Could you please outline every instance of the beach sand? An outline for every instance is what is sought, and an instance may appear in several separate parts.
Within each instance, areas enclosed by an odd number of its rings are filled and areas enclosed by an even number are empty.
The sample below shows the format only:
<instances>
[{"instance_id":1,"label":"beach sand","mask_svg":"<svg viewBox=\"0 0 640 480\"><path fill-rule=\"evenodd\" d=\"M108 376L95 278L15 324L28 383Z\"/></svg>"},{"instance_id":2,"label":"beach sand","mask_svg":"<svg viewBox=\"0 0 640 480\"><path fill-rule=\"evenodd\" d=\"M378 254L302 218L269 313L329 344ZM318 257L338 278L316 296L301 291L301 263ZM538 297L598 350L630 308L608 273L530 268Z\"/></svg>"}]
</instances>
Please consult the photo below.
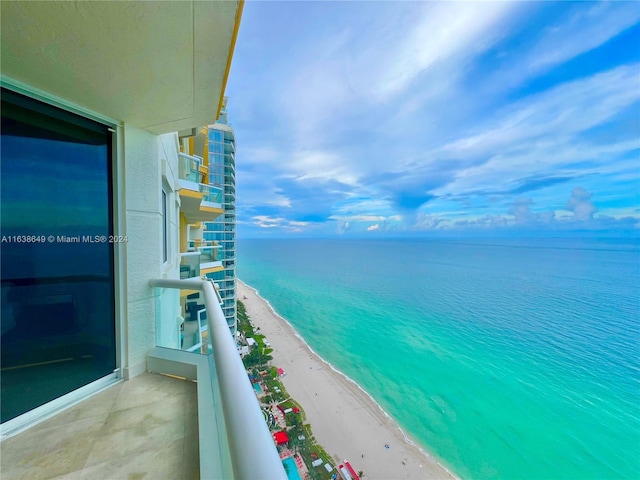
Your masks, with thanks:
<instances>
[{"instance_id":1,"label":"beach sand","mask_svg":"<svg viewBox=\"0 0 640 480\"><path fill-rule=\"evenodd\" d=\"M281 380L288 392L302 407L318 442L338 464L348 459L356 472L362 469L366 479L392 480L409 478L414 479L447 479L456 478L435 460L405 441L403 434L396 422L389 418L371 398L357 386L335 371L309 348L296 334L292 327L272 310L268 304L248 286L238 281L237 288L238 299L242 301L253 324L264 334L274 350L272 364L285 370L286 374Z\"/></svg>"}]
</instances>

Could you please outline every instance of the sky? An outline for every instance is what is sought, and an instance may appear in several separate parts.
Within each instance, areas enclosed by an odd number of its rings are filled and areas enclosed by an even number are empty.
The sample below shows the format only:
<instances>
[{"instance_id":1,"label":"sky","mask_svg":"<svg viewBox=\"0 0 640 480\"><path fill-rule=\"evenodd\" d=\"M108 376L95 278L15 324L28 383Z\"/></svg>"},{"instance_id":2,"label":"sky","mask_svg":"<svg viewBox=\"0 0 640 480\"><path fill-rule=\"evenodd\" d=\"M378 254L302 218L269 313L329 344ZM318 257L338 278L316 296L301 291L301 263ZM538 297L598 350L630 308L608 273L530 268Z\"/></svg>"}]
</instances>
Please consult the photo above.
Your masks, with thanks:
<instances>
[{"instance_id":1,"label":"sky","mask_svg":"<svg viewBox=\"0 0 640 480\"><path fill-rule=\"evenodd\" d=\"M386 236L561 234L566 232L640 234L640 2L369 2L271 2L246 1L227 88L229 119L236 133L238 237Z\"/></svg>"}]
</instances>

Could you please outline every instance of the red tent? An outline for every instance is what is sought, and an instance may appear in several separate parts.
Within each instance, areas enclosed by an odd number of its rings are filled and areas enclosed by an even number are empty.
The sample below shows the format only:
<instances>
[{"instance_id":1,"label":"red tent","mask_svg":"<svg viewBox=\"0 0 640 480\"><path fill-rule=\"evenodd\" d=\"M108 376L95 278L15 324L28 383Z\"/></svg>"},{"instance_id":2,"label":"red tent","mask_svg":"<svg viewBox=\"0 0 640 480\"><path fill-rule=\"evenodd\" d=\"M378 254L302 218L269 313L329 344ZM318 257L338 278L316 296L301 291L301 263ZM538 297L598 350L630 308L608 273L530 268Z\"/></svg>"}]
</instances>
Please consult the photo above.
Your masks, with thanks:
<instances>
[{"instance_id":1,"label":"red tent","mask_svg":"<svg viewBox=\"0 0 640 480\"><path fill-rule=\"evenodd\" d=\"M281 368L279 368L278 367L277 372L280 376L284 376L285 375L285 371Z\"/></svg>"},{"instance_id":2,"label":"red tent","mask_svg":"<svg viewBox=\"0 0 640 480\"><path fill-rule=\"evenodd\" d=\"M294 406L293 408L293 412L296 413L300 413L300 409L298 407Z\"/></svg>"},{"instance_id":3,"label":"red tent","mask_svg":"<svg viewBox=\"0 0 640 480\"><path fill-rule=\"evenodd\" d=\"M289 439L288 434L284 431L279 431L281 432L277 432L273 435L277 445L280 445L288 443Z\"/></svg>"}]
</instances>

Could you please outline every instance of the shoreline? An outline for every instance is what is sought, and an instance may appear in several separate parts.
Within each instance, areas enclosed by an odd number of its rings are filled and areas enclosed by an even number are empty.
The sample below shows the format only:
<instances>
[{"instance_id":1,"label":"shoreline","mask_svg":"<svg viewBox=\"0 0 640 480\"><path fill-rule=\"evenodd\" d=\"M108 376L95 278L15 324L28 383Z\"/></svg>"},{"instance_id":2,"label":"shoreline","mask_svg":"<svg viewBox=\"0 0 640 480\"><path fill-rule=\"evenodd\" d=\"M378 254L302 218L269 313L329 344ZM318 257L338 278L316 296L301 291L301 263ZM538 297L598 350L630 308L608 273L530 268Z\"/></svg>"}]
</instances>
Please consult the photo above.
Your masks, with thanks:
<instances>
[{"instance_id":1,"label":"shoreline","mask_svg":"<svg viewBox=\"0 0 640 480\"><path fill-rule=\"evenodd\" d=\"M430 478L453 479L458 478L409 436L372 396L357 383L315 352L289 322L277 312L270 302L262 297L256 289L238 279L238 299L242 301L252 322L270 342L273 348L273 365L284 368L287 374L280 379L291 396L298 401L307 414L307 419L318 442L338 463L348 459L356 470L363 470L367 478L393 479L398 478ZM302 364L305 360L309 364L308 371Z\"/></svg>"}]
</instances>

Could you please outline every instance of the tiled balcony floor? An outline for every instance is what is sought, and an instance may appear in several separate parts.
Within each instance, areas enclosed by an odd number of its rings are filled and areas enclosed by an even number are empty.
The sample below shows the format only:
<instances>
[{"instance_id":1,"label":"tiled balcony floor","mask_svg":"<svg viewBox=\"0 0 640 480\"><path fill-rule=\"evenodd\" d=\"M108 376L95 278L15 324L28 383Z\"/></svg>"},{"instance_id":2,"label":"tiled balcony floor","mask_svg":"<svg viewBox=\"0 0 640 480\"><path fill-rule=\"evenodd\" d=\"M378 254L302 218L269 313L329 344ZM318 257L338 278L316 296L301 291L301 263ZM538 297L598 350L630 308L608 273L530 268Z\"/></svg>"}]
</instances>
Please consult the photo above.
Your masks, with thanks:
<instances>
[{"instance_id":1,"label":"tiled balcony floor","mask_svg":"<svg viewBox=\"0 0 640 480\"><path fill-rule=\"evenodd\" d=\"M0 476L1 480L28 479L102 480L175 479L199 479L199 465L198 420L196 383L145 373L129 381L122 382L0 444Z\"/></svg>"}]
</instances>

